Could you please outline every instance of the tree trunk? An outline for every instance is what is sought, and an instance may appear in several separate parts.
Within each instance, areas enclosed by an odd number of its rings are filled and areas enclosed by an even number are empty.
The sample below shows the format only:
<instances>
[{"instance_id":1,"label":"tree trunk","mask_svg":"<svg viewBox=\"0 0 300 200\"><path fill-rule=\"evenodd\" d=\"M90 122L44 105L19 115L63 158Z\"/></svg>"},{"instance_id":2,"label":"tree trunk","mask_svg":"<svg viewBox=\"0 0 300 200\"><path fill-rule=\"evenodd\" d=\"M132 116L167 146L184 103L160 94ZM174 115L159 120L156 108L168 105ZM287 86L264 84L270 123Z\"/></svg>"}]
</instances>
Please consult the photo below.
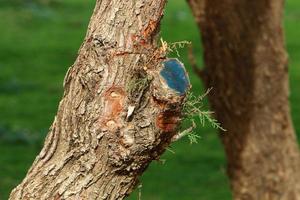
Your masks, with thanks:
<instances>
[{"instance_id":1,"label":"tree trunk","mask_svg":"<svg viewBox=\"0 0 300 200\"><path fill-rule=\"evenodd\" d=\"M200 73L208 89L213 86L214 90L209 97L212 108L216 113L216 117L227 131L220 135L225 148L228 162L228 172L231 182L234 198L246 200L289 200L300 199L300 177L299 172L300 160L297 142L291 119L288 99L289 95L288 76L288 61L285 48L282 24L283 0L258 0L254 1L244 0L225 0L221 2L216 0L188 0L202 34L204 49L205 69Z\"/></svg>"},{"instance_id":2,"label":"tree trunk","mask_svg":"<svg viewBox=\"0 0 300 200\"><path fill-rule=\"evenodd\" d=\"M57 115L51 127L43 148L41 152L37 157L22 183L11 192L10 199L105 199L123 199L133 190L137 183L139 177L151 161L159 158L171 141L176 131L186 90L180 93L169 86L161 75L161 71L167 59L165 49L156 46L156 39L166 0L151 1L137 0L133 1L121 0L97 0L93 16L92 16L84 42L80 49L78 58L73 66L69 69L64 82L64 96L59 106Z\"/></svg>"}]
</instances>

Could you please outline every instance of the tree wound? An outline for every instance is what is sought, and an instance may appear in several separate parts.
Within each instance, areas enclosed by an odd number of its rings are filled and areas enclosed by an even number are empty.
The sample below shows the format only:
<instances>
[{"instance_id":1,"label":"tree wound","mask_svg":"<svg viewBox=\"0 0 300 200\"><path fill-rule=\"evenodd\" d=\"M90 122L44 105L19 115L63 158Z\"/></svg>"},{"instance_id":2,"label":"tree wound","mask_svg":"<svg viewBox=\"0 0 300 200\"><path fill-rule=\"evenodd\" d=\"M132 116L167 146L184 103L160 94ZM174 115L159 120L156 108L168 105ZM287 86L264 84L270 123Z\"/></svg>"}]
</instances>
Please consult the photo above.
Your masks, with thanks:
<instances>
[{"instance_id":1,"label":"tree wound","mask_svg":"<svg viewBox=\"0 0 300 200\"><path fill-rule=\"evenodd\" d=\"M163 62L163 67L160 72L160 75L163 79L165 83L170 88L180 95L184 95L189 90L190 86L190 84L188 76L184 66L178 59L174 58L170 58Z\"/></svg>"}]
</instances>

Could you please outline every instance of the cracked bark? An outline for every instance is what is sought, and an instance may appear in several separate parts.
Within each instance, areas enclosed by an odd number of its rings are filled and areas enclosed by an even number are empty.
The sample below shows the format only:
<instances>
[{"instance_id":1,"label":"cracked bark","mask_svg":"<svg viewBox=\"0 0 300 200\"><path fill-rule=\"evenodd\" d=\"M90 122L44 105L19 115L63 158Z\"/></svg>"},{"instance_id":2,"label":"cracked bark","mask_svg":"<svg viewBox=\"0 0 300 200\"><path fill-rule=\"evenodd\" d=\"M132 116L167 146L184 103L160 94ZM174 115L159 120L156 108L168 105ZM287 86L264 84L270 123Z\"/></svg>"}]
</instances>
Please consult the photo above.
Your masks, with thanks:
<instances>
[{"instance_id":1,"label":"cracked bark","mask_svg":"<svg viewBox=\"0 0 300 200\"><path fill-rule=\"evenodd\" d=\"M158 159L172 140L180 120L181 106L185 95L179 95L168 87L166 87L159 74L163 62L166 58L165 51L156 45L156 39L166 0L151 1L139 0L132 1L122 0L97 0L85 39L79 51L78 59L68 71L64 81L64 95L59 105L58 112L46 138L43 149L37 157L21 184L14 189L10 196L10 200L27 199L123 199L135 188L139 177L151 161ZM139 82L141 78L143 85Z\"/></svg>"},{"instance_id":2,"label":"cracked bark","mask_svg":"<svg viewBox=\"0 0 300 200\"><path fill-rule=\"evenodd\" d=\"M202 39L205 51L204 56L206 66L202 73L204 82L208 88L213 87L214 91L209 96L211 105L223 127L229 131L220 135L226 152L228 163L228 173L230 178L234 199L255 200L259 199L270 200L291 200L300 199L299 150L291 119L288 97L289 96L287 58L284 41L284 35L282 25L283 0L272 1L268 0L258 0L254 1L242 0L226 0L221 3L216 0L188 0L202 35Z\"/></svg>"}]
</instances>

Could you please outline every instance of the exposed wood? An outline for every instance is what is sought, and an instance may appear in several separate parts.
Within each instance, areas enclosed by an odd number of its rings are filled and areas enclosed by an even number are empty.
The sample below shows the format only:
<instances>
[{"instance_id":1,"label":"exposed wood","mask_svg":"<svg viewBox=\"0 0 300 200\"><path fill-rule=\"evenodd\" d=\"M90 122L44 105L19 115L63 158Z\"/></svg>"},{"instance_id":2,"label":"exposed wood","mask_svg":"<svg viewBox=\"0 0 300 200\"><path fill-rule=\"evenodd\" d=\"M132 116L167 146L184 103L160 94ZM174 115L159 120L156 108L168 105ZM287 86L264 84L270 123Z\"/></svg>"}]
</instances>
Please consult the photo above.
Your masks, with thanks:
<instances>
[{"instance_id":1,"label":"exposed wood","mask_svg":"<svg viewBox=\"0 0 300 200\"><path fill-rule=\"evenodd\" d=\"M157 46L156 41L165 4L165 0L150 1L140 0L131 1L123 0L97 0L93 16L92 16L84 42L80 48L77 60L67 73L64 83L64 96L60 103L57 115L51 127L43 148L31 167L22 183L11 192L10 200L24 199L28 200L59 199L123 199L134 189L138 182L138 178L152 160L156 160L163 153L175 134L180 119L182 103L185 95L180 95L170 88L163 80L159 73L162 66L162 62L166 60L166 52Z\"/></svg>"},{"instance_id":2,"label":"exposed wood","mask_svg":"<svg viewBox=\"0 0 300 200\"><path fill-rule=\"evenodd\" d=\"M288 76L288 58L285 48L282 24L283 0L257 0L253 1L245 0L225 0L221 2L216 0L188 0L198 25L201 30L204 49L205 68L203 74L205 84L209 88L215 88L210 94L210 100L212 108L216 113L218 119L227 132L219 134L224 144L228 162L228 172L231 182L234 199L253 200L291 200L300 199L300 174L299 170L300 160L298 146L291 119L288 99L289 95Z\"/></svg>"}]
</instances>

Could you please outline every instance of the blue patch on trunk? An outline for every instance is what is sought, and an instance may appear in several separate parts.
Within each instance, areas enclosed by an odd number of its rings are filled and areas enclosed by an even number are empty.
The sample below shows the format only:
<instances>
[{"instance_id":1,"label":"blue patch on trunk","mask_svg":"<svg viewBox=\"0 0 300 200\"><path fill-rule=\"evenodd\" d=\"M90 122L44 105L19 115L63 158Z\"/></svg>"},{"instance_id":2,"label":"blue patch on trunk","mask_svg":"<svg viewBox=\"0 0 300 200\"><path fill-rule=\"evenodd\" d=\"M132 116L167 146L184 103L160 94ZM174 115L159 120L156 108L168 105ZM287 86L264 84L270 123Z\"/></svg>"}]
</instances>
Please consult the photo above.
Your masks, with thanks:
<instances>
[{"instance_id":1,"label":"blue patch on trunk","mask_svg":"<svg viewBox=\"0 0 300 200\"><path fill-rule=\"evenodd\" d=\"M160 74L164 79L169 87L177 92L181 95L184 95L187 91L190 85L188 77L183 64L177 59L171 58L173 59L169 59L163 62L163 67L161 71L160 70Z\"/></svg>"}]
</instances>

